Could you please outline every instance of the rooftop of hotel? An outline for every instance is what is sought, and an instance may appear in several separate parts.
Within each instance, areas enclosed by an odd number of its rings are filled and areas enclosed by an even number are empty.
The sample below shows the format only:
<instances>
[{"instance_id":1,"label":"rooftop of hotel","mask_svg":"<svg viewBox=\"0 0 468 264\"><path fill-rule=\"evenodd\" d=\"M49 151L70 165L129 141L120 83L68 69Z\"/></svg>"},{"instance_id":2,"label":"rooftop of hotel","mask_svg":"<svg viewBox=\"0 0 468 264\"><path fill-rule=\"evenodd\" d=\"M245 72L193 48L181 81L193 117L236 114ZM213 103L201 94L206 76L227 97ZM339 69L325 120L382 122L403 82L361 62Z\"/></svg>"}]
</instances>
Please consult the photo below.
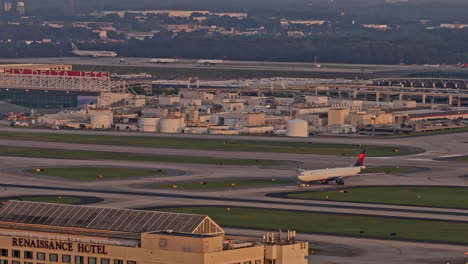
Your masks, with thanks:
<instances>
[{"instance_id":1,"label":"rooftop of hotel","mask_svg":"<svg viewBox=\"0 0 468 264\"><path fill-rule=\"evenodd\" d=\"M223 229L219 226L208 216L204 215L186 214L166 212L108 208L91 206L86 206L55 204L24 201L10 201L0 209L0 222L3 222L3 227L19 229L35 229L39 228L44 231L48 231L61 232L82 234L89 233L106 233L110 236L114 235L123 234L136 238L142 233L157 232L167 232L184 234L205 235L217 235L224 234Z\"/></svg>"}]
</instances>

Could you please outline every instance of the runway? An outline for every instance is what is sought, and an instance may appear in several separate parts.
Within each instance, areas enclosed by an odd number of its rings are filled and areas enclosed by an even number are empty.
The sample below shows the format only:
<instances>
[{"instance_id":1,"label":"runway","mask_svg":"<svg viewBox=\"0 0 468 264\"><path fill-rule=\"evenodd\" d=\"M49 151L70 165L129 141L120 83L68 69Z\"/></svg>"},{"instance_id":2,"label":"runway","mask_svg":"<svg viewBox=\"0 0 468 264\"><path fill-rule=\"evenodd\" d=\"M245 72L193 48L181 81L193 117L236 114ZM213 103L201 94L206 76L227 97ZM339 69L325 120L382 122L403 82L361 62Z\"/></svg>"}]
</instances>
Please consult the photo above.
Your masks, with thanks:
<instances>
[{"instance_id":1,"label":"runway","mask_svg":"<svg viewBox=\"0 0 468 264\"><path fill-rule=\"evenodd\" d=\"M10 157L0 157L0 164L0 196L43 195L69 195L96 196L106 199L96 205L108 207L137 208L147 208L165 206L198 205L254 207L259 208L349 214L369 215L383 217L395 217L468 222L468 210L456 209L325 201L312 201L271 197L265 194L280 192L297 191L295 184L224 190L190 191L167 189L152 189L143 187L177 181L191 181L239 178L286 178L291 179L295 177L295 165L271 166L230 166L124 161L46 159L40 158ZM374 185L403 185L468 186L468 180L462 177L467 174L466 164L452 161L436 161L432 159L452 155L463 155L468 153L467 133L424 137L389 139L349 138L318 138L296 139L252 137L235 137L235 139L258 140L279 140L300 142L395 145L422 148L424 152L406 156L368 158L367 162L368 166L402 166L426 168L412 173L374 175L351 178L346 181L346 187ZM427 260L444 260L462 260L464 251L460 253L461 246L438 245L392 241L309 235L304 234L304 238L322 245L326 249L324 254L311 257L311 263L327 263L331 262L354 263L375 263L379 256L389 256L383 263L432 263ZM355 158L349 158L330 156L275 153L219 151L188 149L154 148L27 141L0 139L0 146L16 146L73 150L107 151L112 152L205 157L280 160L291 160L301 162L304 168L325 168L352 164ZM115 166L175 170L184 170L185 174L174 176L162 176L91 182L72 180L28 174L22 171L27 168L45 168L59 166ZM56 133L73 134L87 134L180 137L182 135L173 135L103 132L61 131L52 131ZM50 131L1 128L0 131L24 131L41 133ZM360 253L344 256L339 254L339 249ZM323 189L337 187L332 184L330 186L316 185L310 189ZM437 257L436 253L428 253L437 248L445 255ZM237 234L243 234L243 230L236 230ZM209 137L227 139L232 137ZM188 136L196 139L201 136ZM457 251L460 255L457 259Z\"/></svg>"},{"instance_id":2,"label":"runway","mask_svg":"<svg viewBox=\"0 0 468 264\"><path fill-rule=\"evenodd\" d=\"M214 66L206 66L197 64L195 59L180 59L177 63L159 64L150 62L151 58L128 57L108 58L69 57L53 57L51 58L14 58L15 63L23 63L27 64L31 63L42 64L66 64L96 66L116 66L121 67L125 66L136 67L164 68L183 69L231 70L245 70L268 71L316 72L347 73L369 73L391 71L426 70L448 70L459 69L455 66L443 66L436 68L419 65L377 65L321 63L321 67L316 67L314 63L288 62L274 62L252 61L227 61L221 64ZM0 63L11 63L13 59L0 59ZM121 60L124 60L123 64Z\"/></svg>"}]
</instances>

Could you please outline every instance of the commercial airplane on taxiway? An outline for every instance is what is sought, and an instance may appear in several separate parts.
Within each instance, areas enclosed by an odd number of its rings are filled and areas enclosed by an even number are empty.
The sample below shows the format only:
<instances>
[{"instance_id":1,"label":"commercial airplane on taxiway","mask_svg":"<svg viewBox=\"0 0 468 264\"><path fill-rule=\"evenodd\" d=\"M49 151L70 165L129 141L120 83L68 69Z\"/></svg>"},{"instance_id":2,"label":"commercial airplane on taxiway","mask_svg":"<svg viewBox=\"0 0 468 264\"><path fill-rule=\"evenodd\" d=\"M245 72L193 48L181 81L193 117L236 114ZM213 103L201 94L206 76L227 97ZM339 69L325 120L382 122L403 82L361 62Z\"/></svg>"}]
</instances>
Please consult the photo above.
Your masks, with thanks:
<instances>
[{"instance_id":1,"label":"commercial airplane on taxiway","mask_svg":"<svg viewBox=\"0 0 468 264\"><path fill-rule=\"evenodd\" d=\"M356 162L353 166L338 168L325 169L311 170L306 170L298 169L298 179L303 183L299 186L303 186L311 182L316 182L320 181L323 184L328 184L328 182L333 181L337 184L344 185L344 179L354 176L361 173L363 168L365 170L364 161L366 154L366 150L363 150L359 156Z\"/></svg>"},{"instance_id":2,"label":"commercial airplane on taxiway","mask_svg":"<svg viewBox=\"0 0 468 264\"><path fill-rule=\"evenodd\" d=\"M112 51L91 51L79 50L74 43L71 44L72 48L72 53L78 56L87 57L97 58L100 57L116 57L117 55L117 53Z\"/></svg>"}]
</instances>

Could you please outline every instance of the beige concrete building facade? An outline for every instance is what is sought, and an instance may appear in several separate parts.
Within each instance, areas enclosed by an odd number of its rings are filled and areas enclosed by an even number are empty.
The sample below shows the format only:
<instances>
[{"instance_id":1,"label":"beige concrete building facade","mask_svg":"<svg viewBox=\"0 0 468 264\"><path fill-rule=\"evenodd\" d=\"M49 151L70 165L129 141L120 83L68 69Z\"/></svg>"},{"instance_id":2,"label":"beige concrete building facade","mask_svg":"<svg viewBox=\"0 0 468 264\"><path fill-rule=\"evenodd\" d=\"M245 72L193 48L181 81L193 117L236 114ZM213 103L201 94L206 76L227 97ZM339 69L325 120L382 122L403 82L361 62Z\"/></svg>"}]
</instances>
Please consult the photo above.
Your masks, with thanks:
<instances>
[{"instance_id":1,"label":"beige concrete building facade","mask_svg":"<svg viewBox=\"0 0 468 264\"><path fill-rule=\"evenodd\" d=\"M16 201L9 201L0 211L0 264L164 264L239 264L307 264L308 243L295 241L295 232L288 233L288 240L275 242L274 238L265 240L264 243L226 239L224 230L208 216L163 212L105 208Z\"/></svg>"},{"instance_id":2,"label":"beige concrete building facade","mask_svg":"<svg viewBox=\"0 0 468 264\"><path fill-rule=\"evenodd\" d=\"M330 109L328 112L328 125L343 125L348 124L349 120L349 115L350 111L347 109L339 108L341 109Z\"/></svg>"}]
</instances>

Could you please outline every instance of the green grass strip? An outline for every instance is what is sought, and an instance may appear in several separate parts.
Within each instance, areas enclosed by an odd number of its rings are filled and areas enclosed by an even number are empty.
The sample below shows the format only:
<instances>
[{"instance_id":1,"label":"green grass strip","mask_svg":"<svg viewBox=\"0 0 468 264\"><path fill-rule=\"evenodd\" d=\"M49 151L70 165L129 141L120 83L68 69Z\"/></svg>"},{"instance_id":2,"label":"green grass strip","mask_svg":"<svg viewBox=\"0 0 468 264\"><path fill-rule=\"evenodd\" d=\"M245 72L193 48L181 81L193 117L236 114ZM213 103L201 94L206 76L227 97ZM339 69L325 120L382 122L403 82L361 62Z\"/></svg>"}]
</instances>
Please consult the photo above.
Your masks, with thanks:
<instances>
[{"instance_id":1,"label":"green grass strip","mask_svg":"<svg viewBox=\"0 0 468 264\"><path fill-rule=\"evenodd\" d=\"M89 181L96 180L119 179L123 179L135 177L139 177L159 175L165 173L162 171L158 171L142 169L120 168L98 167L68 167L64 168L43 168L40 172L33 169L25 170L26 172L36 174L71 179Z\"/></svg>"},{"instance_id":2,"label":"green grass strip","mask_svg":"<svg viewBox=\"0 0 468 264\"><path fill-rule=\"evenodd\" d=\"M400 173L407 172L408 170L408 168L404 167L371 167L363 169L361 173L365 174L370 173L389 173L387 174Z\"/></svg>"},{"instance_id":3,"label":"green grass strip","mask_svg":"<svg viewBox=\"0 0 468 264\"><path fill-rule=\"evenodd\" d=\"M185 189L189 190L194 189L233 189L245 187L250 187L272 185L291 183L295 181L291 180L281 179L276 180L270 179L245 179L219 180L213 180L208 179L198 182L188 182L180 183L176 182L172 184L155 185L151 187L156 188L167 188L165 189L173 188L173 186L178 186L175 188L184 190Z\"/></svg>"},{"instance_id":4,"label":"green grass strip","mask_svg":"<svg viewBox=\"0 0 468 264\"><path fill-rule=\"evenodd\" d=\"M468 156L462 156L462 157L446 158L442 159L445 160L451 160L461 162L468 162Z\"/></svg>"},{"instance_id":5,"label":"green grass strip","mask_svg":"<svg viewBox=\"0 0 468 264\"><path fill-rule=\"evenodd\" d=\"M228 212L226 208L216 207L180 207L174 208L159 209L162 211L208 215L213 218L216 222L222 226L227 226L247 228L252 228L294 230L301 232L333 234L355 236L400 239L419 240L437 242L468 243L468 223L404 219L376 217L304 212L270 210L266 209L232 208Z\"/></svg>"},{"instance_id":6,"label":"green grass strip","mask_svg":"<svg viewBox=\"0 0 468 264\"><path fill-rule=\"evenodd\" d=\"M51 203L62 204L77 204L81 202L82 201L81 199L77 197L63 196L41 196L33 197L28 196L26 197L15 197L14 200L30 201L35 202ZM8 202L5 200L0 200L0 202Z\"/></svg>"},{"instance_id":7,"label":"green grass strip","mask_svg":"<svg viewBox=\"0 0 468 264\"><path fill-rule=\"evenodd\" d=\"M303 142L269 141L236 140L190 138L151 137L145 136L128 136L88 135L76 134L72 135L68 134L40 133L22 132L0 132L0 137L15 140L24 140L69 143L110 145L144 147L170 148L185 149L194 149L224 151L272 152L277 153L311 154L324 155L357 156L364 148L368 150L368 155L376 157L381 156L394 156L410 154L410 150L405 148L398 148L398 151L393 151L397 148L390 146L366 145L361 146L350 144L336 144L314 143L310 144Z\"/></svg>"},{"instance_id":8,"label":"green grass strip","mask_svg":"<svg viewBox=\"0 0 468 264\"><path fill-rule=\"evenodd\" d=\"M319 192L307 192L290 194L289 197L305 199L309 199L328 200L333 200L355 202L364 202L390 204L425 206L439 207L468 208L468 204L467 200L468 194L468 188L446 187L416 187L401 186L397 187L370 187L348 188L350 189L342 188L348 193L341 192L338 190Z\"/></svg>"},{"instance_id":9,"label":"green grass strip","mask_svg":"<svg viewBox=\"0 0 468 264\"><path fill-rule=\"evenodd\" d=\"M439 135L455 133L468 132L468 127L459 127L457 128L453 128L441 130L429 131L420 132L416 132L409 134L390 135L386 136L378 136L381 138L389 138L408 137L417 137L422 136Z\"/></svg>"},{"instance_id":10,"label":"green grass strip","mask_svg":"<svg viewBox=\"0 0 468 264\"><path fill-rule=\"evenodd\" d=\"M49 158L69 159L90 160L118 160L135 161L158 162L185 163L216 165L228 165L251 166L257 166L255 165L265 166L280 165L279 161L261 160L239 159L227 159L213 158L197 157L175 156L162 156L141 154L108 152L88 151L66 150L35 148L11 147L0 147L0 156L13 156L26 157Z\"/></svg>"}]
</instances>

